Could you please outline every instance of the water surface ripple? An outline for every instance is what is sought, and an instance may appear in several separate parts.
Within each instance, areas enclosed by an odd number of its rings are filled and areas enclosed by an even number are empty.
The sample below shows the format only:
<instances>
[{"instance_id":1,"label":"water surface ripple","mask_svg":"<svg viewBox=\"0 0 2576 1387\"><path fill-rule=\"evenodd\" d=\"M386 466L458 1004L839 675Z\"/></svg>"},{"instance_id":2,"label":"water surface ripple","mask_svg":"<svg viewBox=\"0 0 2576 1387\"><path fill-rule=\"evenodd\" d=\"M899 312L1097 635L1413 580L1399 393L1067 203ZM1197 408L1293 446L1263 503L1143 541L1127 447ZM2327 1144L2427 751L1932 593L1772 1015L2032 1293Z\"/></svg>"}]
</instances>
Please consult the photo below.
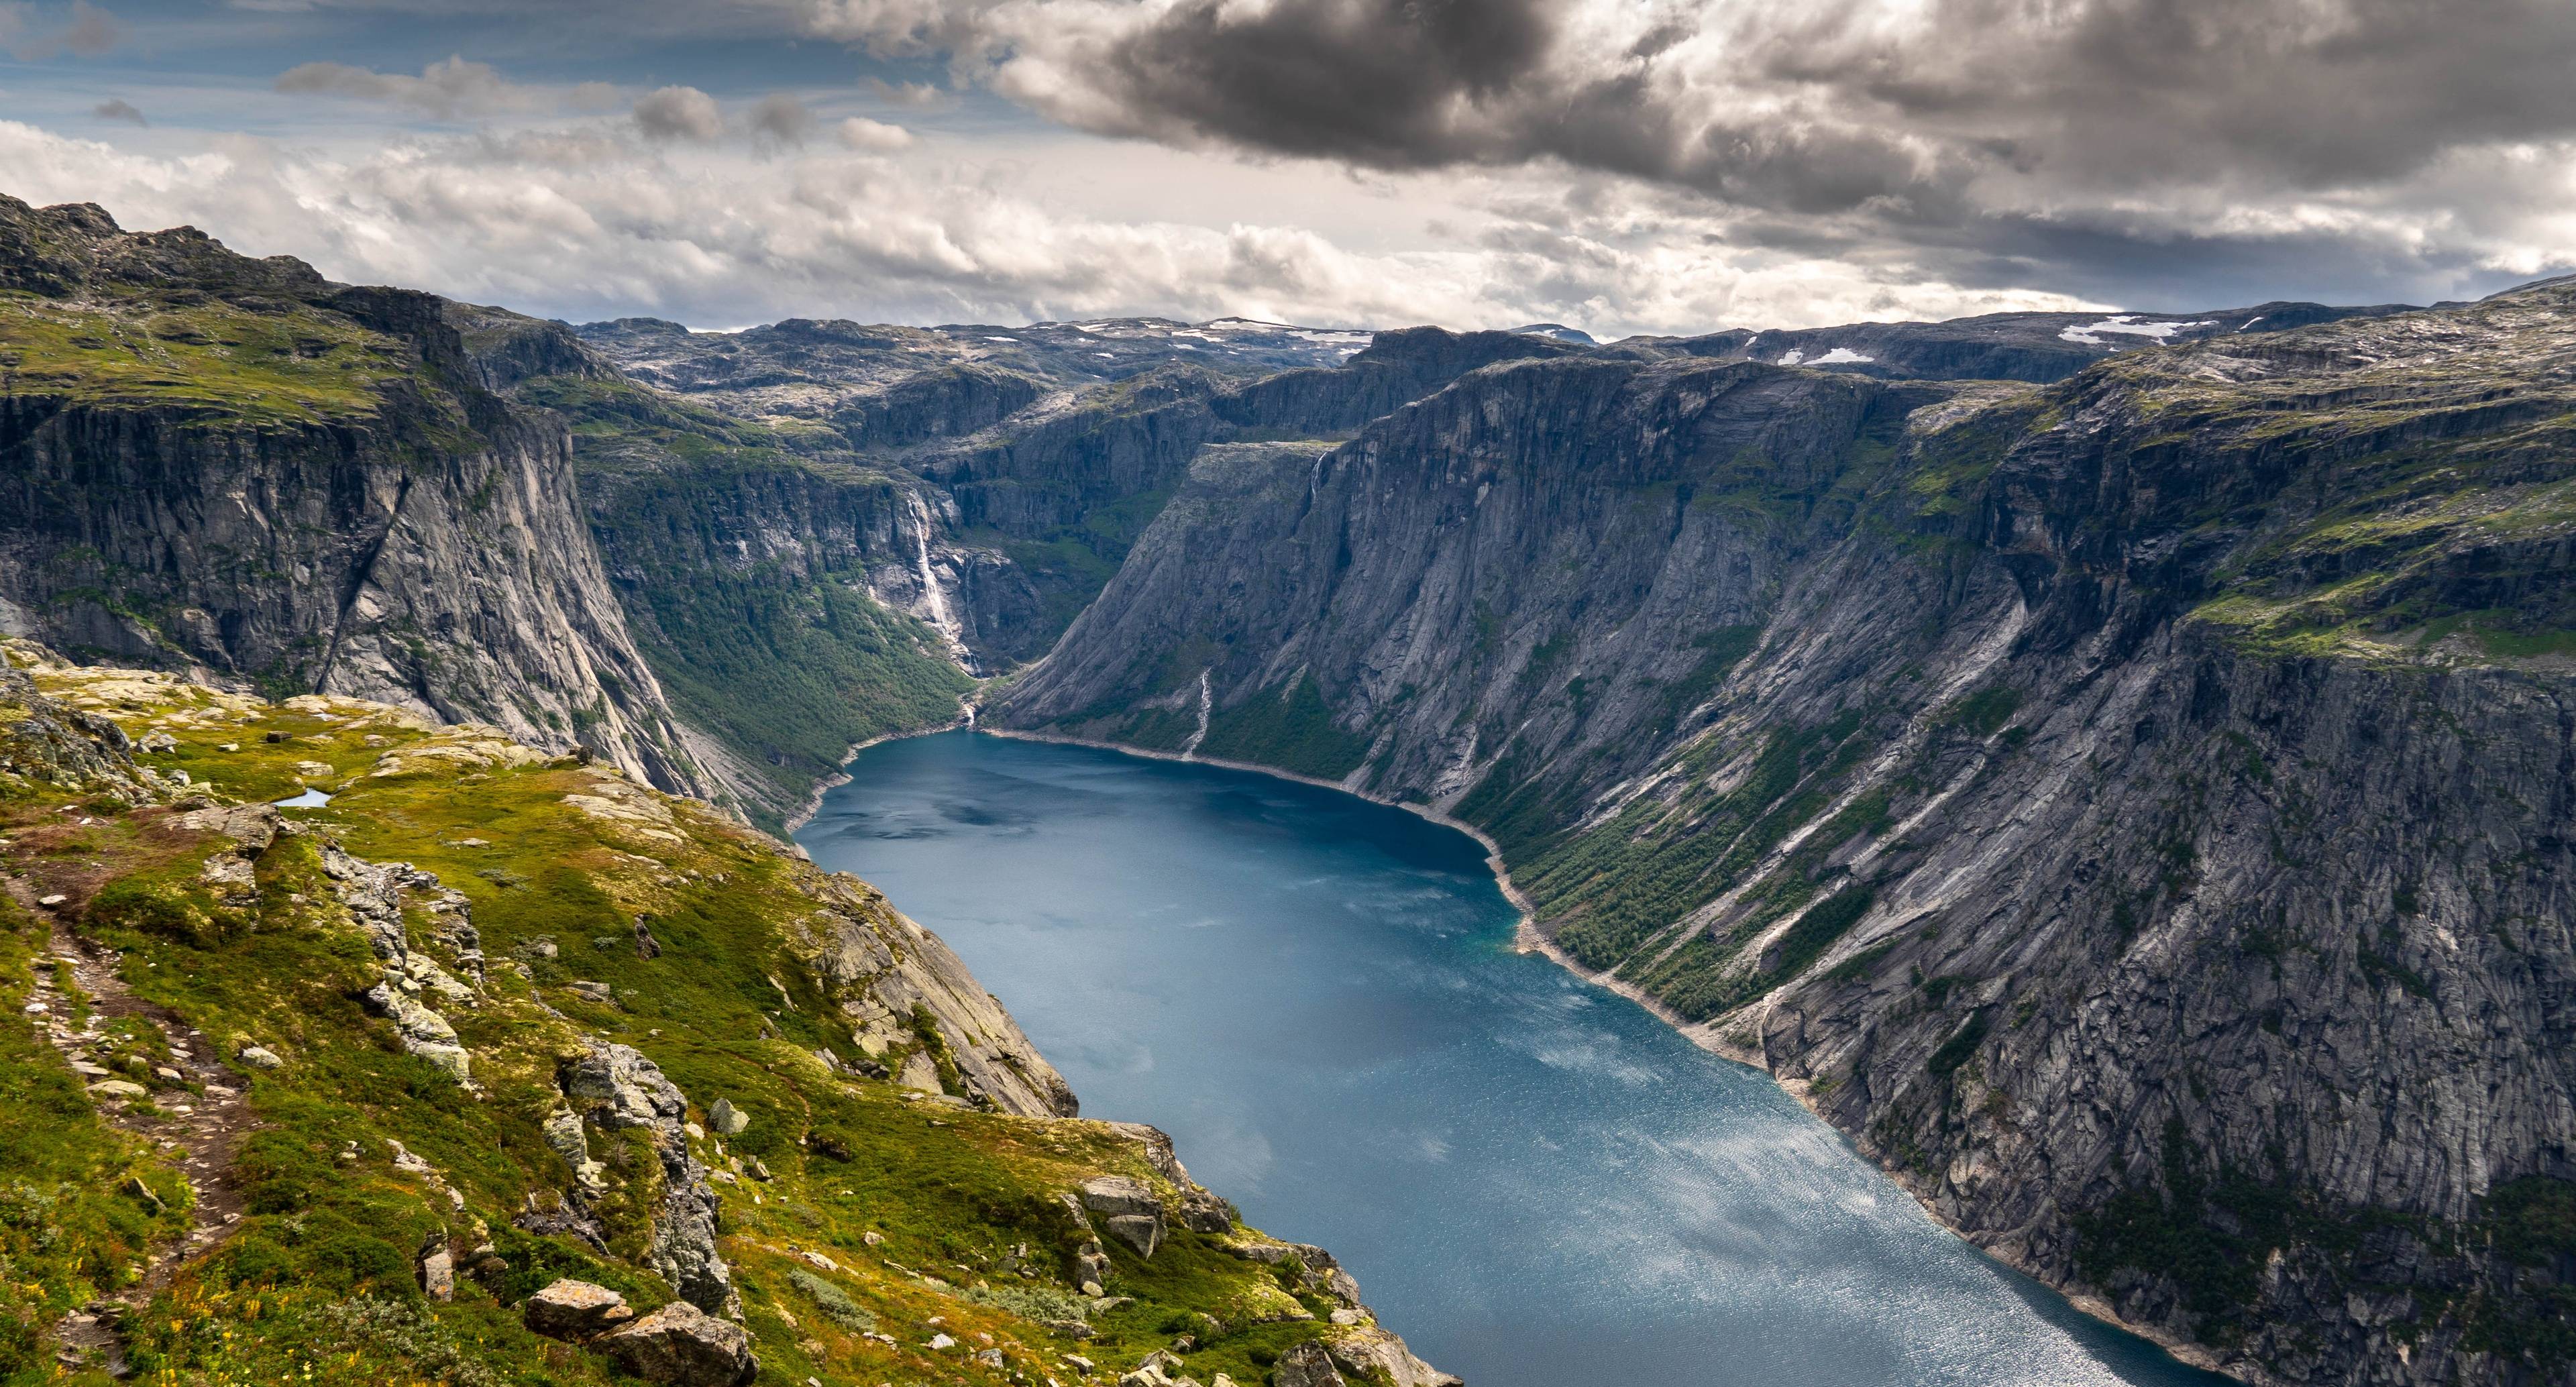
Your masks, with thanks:
<instances>
[{"instance_id":1,"label":"water surface ripple","mask_svg":"<svg viewBox=\"0 0 2576 1387\"><path fill-rule=\"evenodd\" d=\"M1148 1121L1170 1131L1191 1171L1275 1235L1327 1245L1355 1272L1370 1303L1429 1360L1481 1387L1560 1387L1583 1383L1848 1387L2219 1383L2103 1326L1955 1239L1764 1076L1703 1053L1635 1006L1509 947L1515 917L1466 836L1347 795L1242 772L956 732L871 747L798 838L821 865L862 874L953 945L1071 1081L1089 1115Z\"/></svg>"}]
</instances>

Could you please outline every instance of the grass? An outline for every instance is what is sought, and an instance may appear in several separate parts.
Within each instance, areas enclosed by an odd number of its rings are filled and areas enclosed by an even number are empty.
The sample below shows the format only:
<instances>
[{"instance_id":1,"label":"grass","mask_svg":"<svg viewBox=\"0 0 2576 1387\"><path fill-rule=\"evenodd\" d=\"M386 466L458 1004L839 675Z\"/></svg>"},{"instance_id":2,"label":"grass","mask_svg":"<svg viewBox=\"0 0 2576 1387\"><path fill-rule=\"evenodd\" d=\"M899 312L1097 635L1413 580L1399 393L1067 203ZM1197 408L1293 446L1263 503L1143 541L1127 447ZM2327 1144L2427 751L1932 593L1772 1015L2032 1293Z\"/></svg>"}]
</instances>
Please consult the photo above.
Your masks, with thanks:
<instances>
[{"instance_id":1,"label":"grass","mask_svg":"<svg viewBox=\"0 0 2576 1387\"><path fill-rule=\"evenodd\" d=\"M212 299L182 304L139 295L66 302L9 292L0 295L0 388L11 394L50 397L72 405L120 409L175 408L193 415L219 415L265 429L368 419L382 411L386 385L416 373L419 365L400 343L326 310L299 305L276 311L255 311Z\"/></svg>"},{"instance_id":2,"label":"grass","mask_svg":"<svg viewBox=\"0 0 2576 1387\"><path fill-rule=\"evenodd\" d=\"M12 789L0 801L9 870L74 897L76 929L123 954L126 983L225 1045L256 1041L285 1058L284 1068L236 1073L259 1124L236 1168L249 1211L220 1251L189 1261L139 1322L132 1353L147 1382L302 1380L307 1369L353 1381L590 1384L611 1379L601 1359L521 1329L514 1301L560 1274L603 1282L649 1307L672 1294L639 1260L660 1167L644 1148L593 1130L592 1155L608 1165L607 1252L512 1227L512 1214L570 1179L541 1133L558 1063L593 1035L637 1046L703 1109L723 1096L752 1119L742 1134L698 1151L717 1170L756 1159L773 1177L723 1184L723 1236L768 1383L934 1380L983 1384L1064 1373L1062 1353L1130 1364L1190 1325L1192 1373L1255 1382L1282 1347L1326 1332L1329 1303L1181 1228L1150 1263L1113 1243L1111 1289L1134 1303L1095 1311L1066 1284L1077 1234L1058 1196L1095 1173L1157 1179L1134 1140L1100 1123L983 1112L826 1069L815 1050L853 1054L853 1036L797 922L813 917L820 875L770 842L684 802L661 800L671 827L589 816L565 797L626 790L613 774L568 760L437 764L379 776L386 754L490 743L346 699L300 699L291 707L111 671L55 669L38 676L48 691L180 742L146 762L245 801L287 794L302 759L330 763L337 796L257 858L258 902L232 906L208 894L195 869L224 842L154 805L67 824L62 787ZM97 1117L54 1053L14 1023L0 1033L0 1137L12 1154L0 1192L0 1247L12 1293L0 1329L23 1377L43 1326L102 1290L185 1217L176 1184L166 1216L112 1193L125 1173L167 1173ZM380 966L333 899L318 847L326 833L364 859L410 861L466 896L492 966L482 1003L444 1009L473 1055L476 1092L401 1049L355 999ZM443 1235L468 1264L454 1304L421 1297L413 1253ZM8 997L24 995L35 945L29 920L0 918L0 962ZM466 1207L390 1163L390 1138L432 1164ZM998 1347L1005 1369L928 1346L932 1317L965 1348ZM662 954L646 961L629 944L635 918L648 915ZM614 1002L584 1001L565 985L576 978L608 983ZM1093 1335L1078 1344L1057 1331L1078 1305ZM413 943L426 947L428 915L414 911ZM488 1236L488 1261L463 1256Z\"/></svg>"}]
</instances>

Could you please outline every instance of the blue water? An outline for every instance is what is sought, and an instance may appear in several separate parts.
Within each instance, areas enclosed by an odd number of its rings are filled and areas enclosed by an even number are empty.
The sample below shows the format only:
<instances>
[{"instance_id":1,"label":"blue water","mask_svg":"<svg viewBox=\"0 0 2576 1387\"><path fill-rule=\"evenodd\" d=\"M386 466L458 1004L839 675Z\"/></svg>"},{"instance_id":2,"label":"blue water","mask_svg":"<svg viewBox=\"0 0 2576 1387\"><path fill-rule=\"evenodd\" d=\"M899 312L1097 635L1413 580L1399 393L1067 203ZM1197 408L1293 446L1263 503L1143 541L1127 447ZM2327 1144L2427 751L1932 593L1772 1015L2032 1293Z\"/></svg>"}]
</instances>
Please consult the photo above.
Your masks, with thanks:
<instances>
[{"instance_id":1,"label":"blue water","mask_svg":"<svg viewBox=\"0 0 2576 1387\"><path fill-rule=\"evenodd\" d=\"M1087 1115L1152 1122L1170 1132L1191 1171L1273 1235L1327 1245L1354 1271L1370 1304L1428 1360L1479 1387L1560 1387L1587 1383L1846 1387L2216 1383L2140 1340L2108 1330L1937 1228L1912 1200L1762 1075L1699 1051L1637 1007L1510 947L1515 919L1470 839L1400 811L1271 777L958 732L881 745L864 752L798 838L821 865L862 874L951 942L1073 1084Z\"/></svg>"}]
</instances>

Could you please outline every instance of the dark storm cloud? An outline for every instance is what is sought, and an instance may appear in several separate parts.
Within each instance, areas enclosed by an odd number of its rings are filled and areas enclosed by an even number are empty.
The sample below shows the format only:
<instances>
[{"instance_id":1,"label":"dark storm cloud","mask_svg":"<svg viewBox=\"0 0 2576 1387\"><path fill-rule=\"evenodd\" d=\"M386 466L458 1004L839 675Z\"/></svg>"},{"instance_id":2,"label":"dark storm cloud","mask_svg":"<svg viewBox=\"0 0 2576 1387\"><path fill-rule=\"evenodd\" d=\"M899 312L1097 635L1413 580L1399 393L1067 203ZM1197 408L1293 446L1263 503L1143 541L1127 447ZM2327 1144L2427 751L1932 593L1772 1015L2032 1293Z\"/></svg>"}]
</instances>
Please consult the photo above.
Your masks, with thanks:
<instances>
[{"instance_id":1,"label":"dark storm cloud","mask_svg":"<svg viewBox=\"0 0 2576 1387\"><path fill-rule=\"evenodd\" d=\"M2576 124L2576 3L2527 0L2461 5L2395 0L1833 0L1815 4L1640 4L1630 0L1216 0L1119 7L1074 0L1009 5L878 5L870 13L905 15L906 34L953 33L965 70L1050 117L1105 133L1337 160L1385 170L1549 164L1646 180L1811 242L1914 249L1938 272L1980 275L2007 265L2046 288L2135 285L2142 266L2287 260L2337 283L2370 281L2405 236L2393 223L2324 231L2289 210L2303 198L2367 203L2469 151L2569 140ZM2511 188L2452 185L2448 210L2473 221ZM2120 212L2143 201L2166 209L2157 217Z\"/></svg>"},{"instance_id":2,"label":"dark storm cloud","mask_svg":"<svg viewBox=\"0 0 2576 1387\"><path fill-rule=\"evenodd\" d=\"M2576 8L2553 0L2451 5L2409 0L1938 0L1911 16L1867 0L1796 6L1696 6L1633 22L1634 41L1605 51L1569 0L1184 0L1114 35L1096 78L1099 116L1134 133L1191 134L1285 154L1328 155L1390 167L1553 158L1744 200L1813 210L2000 169L2081 181L2257 174L2317 187L2397 177L2459 143L2560 137L2576 129Z\"/></svg>"}]
</instances>

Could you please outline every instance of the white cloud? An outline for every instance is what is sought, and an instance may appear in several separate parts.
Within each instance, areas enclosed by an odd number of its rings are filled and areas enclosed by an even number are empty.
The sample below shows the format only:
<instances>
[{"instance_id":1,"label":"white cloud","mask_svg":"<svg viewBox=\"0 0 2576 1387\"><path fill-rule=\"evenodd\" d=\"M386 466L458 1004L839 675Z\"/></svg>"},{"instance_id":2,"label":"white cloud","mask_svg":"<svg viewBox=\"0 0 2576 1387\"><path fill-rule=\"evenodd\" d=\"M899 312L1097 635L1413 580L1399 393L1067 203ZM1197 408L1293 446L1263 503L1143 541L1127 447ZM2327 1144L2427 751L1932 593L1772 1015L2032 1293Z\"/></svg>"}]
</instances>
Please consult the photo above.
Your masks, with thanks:
<instances>
[{"instance_id":1,"label":"white cloud","mask_svg":"<svg viewBox=\"0 0 2576 1387\"><path fill-rule=\"evenodd\" d=\"M837 137L846 146L855 150L883 153L906 148L914 142L911 132L902 127L862 117L849 117L836 126Z\"/></svg>"}]
</instances>

